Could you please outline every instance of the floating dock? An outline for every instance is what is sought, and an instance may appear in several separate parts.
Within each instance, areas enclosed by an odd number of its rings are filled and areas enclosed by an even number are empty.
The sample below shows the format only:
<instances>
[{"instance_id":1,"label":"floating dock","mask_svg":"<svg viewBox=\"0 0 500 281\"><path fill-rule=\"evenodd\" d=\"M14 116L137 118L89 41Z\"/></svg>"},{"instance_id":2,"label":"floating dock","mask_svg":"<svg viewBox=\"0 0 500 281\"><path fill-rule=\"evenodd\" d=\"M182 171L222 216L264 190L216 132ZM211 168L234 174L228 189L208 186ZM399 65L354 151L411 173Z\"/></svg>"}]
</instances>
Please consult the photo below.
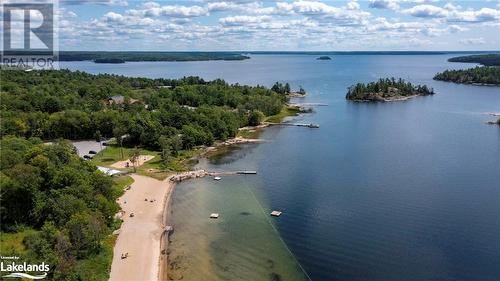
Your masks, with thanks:
<instances>
[{"instance_id":1,"label":"floating dock","mask_svg":"<svg viewBox=\"0 0 500 281\"><path fill-rule=\"evenodd\" d=\"M254 171L251 170L247 171L237 171L236 174L257 174L257 171Z\"/></svg>"},{"instance_id":2,"label":"floating dock","mask_svg":"<svg viewBox=\"0 0 500 281\"><path fill-rule=\"evenodd\" d=\"M283 212L275 210L271 212L270 215L275 217L279 217L282 213Z\"/></svg>"}]
</instances>

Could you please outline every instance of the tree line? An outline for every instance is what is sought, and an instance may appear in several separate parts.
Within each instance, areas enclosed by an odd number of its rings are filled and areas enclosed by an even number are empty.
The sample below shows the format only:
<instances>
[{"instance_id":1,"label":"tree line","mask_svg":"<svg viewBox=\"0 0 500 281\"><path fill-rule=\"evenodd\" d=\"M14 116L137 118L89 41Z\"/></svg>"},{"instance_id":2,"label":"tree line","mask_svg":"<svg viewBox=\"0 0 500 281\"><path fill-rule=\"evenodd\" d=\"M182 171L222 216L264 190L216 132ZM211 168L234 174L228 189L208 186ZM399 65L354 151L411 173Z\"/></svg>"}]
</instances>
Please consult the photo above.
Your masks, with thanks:
<instances>
[{"instance_id":1,"label":"tree line","mask_svg":"<svg viewBox=\"0 0 500 281\"><path fill-rule=\"evenodd\" d=\"M485 84L500 85L500 67L494 66L485 66L479 67L467 69L457 70L446 70L442 72L435 75L434 80L448 81L451 82L467 84Z\"/></svg>"},{"instance_id":2,"label":"tree line","mask_svg":"<svg viewBox=\"0 0 500 281\"><path fill-rule=\"evenodd\" d=\"M450 62L456 62L475 63L479 63L486 66L500 66L500 54L483 54L479 55L474 55L464 56L454 57L447 60Z\"/></svg>"},{"instance_id":3,"label":"tree line","mask_svg":"<svg viewBox=\"0 0 500 281\"><path fill-rule=\"evenodd\" d=\"M134 146L143 146L156 149L161 147L160 138L181 137L181 148L188 149L198 145L209 145L215 140L223 140L235 136L239 127L258 124L263 117L278 114L287 101L285 95L261 86L231 85L222 80L206 81L197 77L187 77L175 80L163 79L130 78L122 76L104 74L98 75L62 70L60 71L2 71L2 83L0 87L1 109L0 136L12 135L27 138L35 137L48 140L61 138L74 140L79 139L92 139L98 134L104 138L127 136L124 144ZM123 104L107 103L108 98L119 95L125 97Z\"/></svg>"}]
</instances>

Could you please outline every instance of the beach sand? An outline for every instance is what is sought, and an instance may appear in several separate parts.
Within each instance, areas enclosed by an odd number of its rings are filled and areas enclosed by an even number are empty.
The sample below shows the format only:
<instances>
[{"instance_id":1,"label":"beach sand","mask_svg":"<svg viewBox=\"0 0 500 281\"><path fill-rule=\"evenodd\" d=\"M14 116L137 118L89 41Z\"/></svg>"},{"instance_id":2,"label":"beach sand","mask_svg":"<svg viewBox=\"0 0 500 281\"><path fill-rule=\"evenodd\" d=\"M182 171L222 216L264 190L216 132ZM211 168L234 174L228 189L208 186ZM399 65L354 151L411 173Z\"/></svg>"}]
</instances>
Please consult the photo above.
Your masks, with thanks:
<instances>
[{"instance_id":1,"label":"beach sand","mask_svg":"<svg viewBox=\"0 0 500 281\"><path fill-rule=\"evenodd\" d=\"M127 168L127 162L129 165L129 167L133 167L132 162L131 164L130 160L125 160L123 161L119 161L112 164L111 167L120 169ZM150 155L140 155L136 164L136 167L138 167L142 165L146 162L154 158L154 156Z\"/></svg>"},{"instance_id":2,"label":"beach sand","mask_svg":"<svg viewBox=\"0 0 500 281\"><path fill-rule=\"evenodd\" d=\"M126 191L124 195L118 199L123 212L123 222L115 245L110 277L110 281L158 280L160 268L160 246L163 229L163 215L165 204L170 196L174 187L175 183L168 179L161 181L149 177L132 174L131 176L134 180L131 189ZM128 257L122 260L121 255L128 252ZM129 217L131 213L135 213L133 217Z\"/></svg>"}]
</instances>

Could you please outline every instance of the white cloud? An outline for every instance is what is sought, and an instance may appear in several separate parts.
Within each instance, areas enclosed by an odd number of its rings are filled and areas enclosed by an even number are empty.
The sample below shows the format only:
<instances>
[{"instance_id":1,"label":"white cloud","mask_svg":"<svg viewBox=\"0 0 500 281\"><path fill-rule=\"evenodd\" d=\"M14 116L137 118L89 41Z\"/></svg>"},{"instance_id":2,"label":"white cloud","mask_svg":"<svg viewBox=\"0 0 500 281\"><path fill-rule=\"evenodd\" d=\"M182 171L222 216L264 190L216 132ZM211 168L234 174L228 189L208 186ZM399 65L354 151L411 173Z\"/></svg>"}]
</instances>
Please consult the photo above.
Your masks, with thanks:
<instances>
[{"instance_id":1,"label":"white cloud","mask_svg":"<svg viewBox=\"0 0 500 281\"><path fill-rule=\"evenodd\" d=\"M450 25L448 28L450 32L454 33L459 32L465 31L469 29L462 27L458 25Z\"/></svg>"},{"instance_id":2,"label":"white cloud","mask_svg":"<svg viewBox=\"0 0 500 281\"><path fill-rule=\"evenodd\" d=\"M394 10L399 9L399 5L397 1L391 0L370 0L369 5L370 8L383 9L389 9Z\"/></svg>"},{"instance_id":3,"label":"white cloud","mask_svg":"<svg viewBox=\"0 0 500 281\"><path fill-rule=\"evenodd\" d=\"M262 5L258 2L240 3L228 1L223 1L219 2L212 2L207 4L207 7L210 12L229 11L238 11L246 13L250 13L255 12L260 9L262 9Z\"/></svg>"},{"instance_id":4,"label":"white cloud","mask_svg":"<svg viewBox=\"0 0 500 281\"><path fill-rule=\"evenodd\" d=\"M445 18L451 22L481 22L496 21L500 20L500 10L488 8L482 8L479 10L473 10L461 11L460 8L462 7L447 3L443 8L437 6L431 5L418 5L408 9L402 10L402 13L410 15L415 17L426 18Z\"/></svg>"},{"instance_id":5,"label":"white cloud","mask_svg":"<svg viewBox=\"0 0 500 281\"><path fill-rule=\"evenodd\" d=\"M122 22L124 19L124 17L120 14L112 12L107 12L103 17L104 20L110 22Z\"/></svg>"},{"instance_id":6,"label":"white cloud","mask_svg":"<svg viewBox=\"0 0 500 281\"><path fill-rule=\"evenodd\" d=\"M455 5L451 3L447 3L443 8L450 11L456 11L461 9L463 8L459 5Z\"/></svg>"},{"instance_id":7,"label":"white cloud","mask_svg":"<svg viewBox=\"0 0 500 281\"><path fill-rule=\"evenodd\" d=\"M484 38L480 37L478 38L473 38L463 39L459 41L460 44L469 45L477 45L486 44L486 42Z\"/></svg>"},{"instance_id":8,"label":"white cloud","mask_svg":"<svg viewBox=\"0 0 500 281\"><path fill-rule=\"evenodd\" d=\"M500 20L500 10L488 8L481 8L480 10L474 11L466 11L453 13L450 17L449 21L464 22L479 22L496 21Z\"/></svg>"},{"instance_id":9,"label":"white cloud","mask_svg":"<svg viewBox=\"0 0 500 281\"><path fill-rule=\"evenodd\" d=\"M110 8L101 16L91 20L86 20L87 16L82 10L77 18L65 11L66 18L61 23L62 43L67 42L75 45L75 40L107 43L111 40L117 40L117 46L131 46L133 40L145 49L158 48L164 48L166 41L171 50L181 45L185 49L198 48L202 50L207 48L226 49L230 46L235 49L263 49L310 48L314 49L343 48L356 49L383 48L410 49L418 44L444 49L451 44L458 46L472 46L473 40L466 39L459 41L467 33L459 33L473 28L483 33L474 34L472 39L483 39L482 48L489 48L499 43L498 39L492 39L500 26L498 10L490 8L479 8L465 10L453 2L446 2L433 5L425 4L433 0L373 0L369 3L396 3L392 10L382 11L374 10L370 13L363 9L364 4L355 0L343 2L311 0L303 1L232 1L228 0L208 1L199 0L176 5L165 2L152 2L138 3L131 9L126 10ZM447 40L439 41L428 38L435 36L446 36ZM409 20L407 15L415 18Z\"/></svg>"},{"instance_id":10,"label":"white cloud","mask_svg":"<svg viewBox=\"0 0 500 281\"><path fill-rule=\"evenodd\" d=\"M271 16L248 16L242 15L244 16L235 16L227 17L219 19L219 22L224 25L231 26L236 26L248 24L253 24L258 23L267 22L271 20Z\"/></svg>"},{"instance_id":11,"label":"white cloud","mask_svg":"<svg viewBox=\"0 0 500 281\"><path fill-rule=\"evenodd\" d=\"M431 5L418 5L411 8L402 11L403 13L411 15L415 17L428 18L441 18L446 17L449 13L449 11L443 8Z\"/></svg>"},{"instance_id":12,"label":"white cloud","mask_svg":"<svg viewBox=\"0 0 500 281\"><path fill-rule=\"evenodd\" d=\"M352 2L348 2L346 5L347 9L352 10L359 10L360 8L359 2L358 4L356 1L350 1Z\"/></svg>"},{"instance_id":13,"label":"white cloud","mask_svg":"<svg viewBox=\"0 0 500 281\"><path fill-rule=\"evenodd\" d=\"M128 6L128 2L125 0L60 0L61 4L70 5L84 5L89 4L100 5L119 6Z\"/></svg>"},{"instance_id":14,"label":"white cloud","mask_svg":"<svg viewBox=\"0 0 500 281\"><path fill-rule=\"evenodd\" d=\"M208 9L204 7L196 6L191 6L171 5L161 6L156 3L152 2L148 2L140 9L132 9L127 11L127 14L135 16L154 17L164 16L171 17L197 17L204 16L208 15Z\"/></svg>"}]
</instances>

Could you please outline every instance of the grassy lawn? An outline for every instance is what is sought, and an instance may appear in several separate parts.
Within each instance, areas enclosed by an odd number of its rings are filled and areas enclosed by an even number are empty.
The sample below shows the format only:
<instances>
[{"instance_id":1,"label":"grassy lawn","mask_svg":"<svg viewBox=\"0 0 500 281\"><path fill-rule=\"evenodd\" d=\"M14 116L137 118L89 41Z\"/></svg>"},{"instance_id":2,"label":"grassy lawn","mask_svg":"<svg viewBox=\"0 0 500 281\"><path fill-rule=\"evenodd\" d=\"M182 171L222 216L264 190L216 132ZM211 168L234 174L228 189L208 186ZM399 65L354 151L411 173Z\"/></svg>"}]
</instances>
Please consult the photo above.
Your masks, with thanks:
<instances>
[{"instance_id":1,"label":"grassy lawn","mask_svg":"<svg viewBox=\"0 0 500 281\"><path fill-rule=\"evenodd\" d=\"M113 179L113 189L115 193L118 197L122 195L123 195L125 187L132 184L134 181L132 177L125 175L121 175L119 176L114 176Z\"/></svg>"},{"instance_id":2,"label":"grassy lawn","mask_svg":"<svg viewBox=\"0 0 500 281\"><path fill-rule=\"evenodd\" d=\"M114 163L118 161L128 160L131 152L134 148L125 147L121 148L115 145L109 145L103 150L98 153L92 160L92 162L99 166L103 166L108 167ZM159 152L155 151L147 150L148 149L139 148L141 155L148 155L159 156ZM122 156L123 153L123 158Z\"/></svg>"},{"instance_id":3,"label":"grassy lawn","mask_svg":"<svg viewBox=\"0 0 500 281\"><path fill-rule=\"evenodd\" d=\"M265 118L265 122L275 123L279 123L280 122L286 117L291 116L295 116L299 114L301 112L299 108L290 106L286 106L285 108L284 106L280 113Z\"/></svg>"},{"instance_id":4,"label":"grassy lawn","mask_svg":"<svg viewBox=\"0 0 500 281\"><path fill-rule=\"evenodd\" d=\"M25 237L36 232L36 230L30 229L25 229L27 230L22 230L18 232L12 233L8 233L0 232L0 252L5 256L15 255L22 256L26 253L26 249L23 241Z\"/></svg>"},{"instance_id":5,"label":"grassy lawn","mask_svg":"<svg viewBox=\"0 0 500 281\"><path fill-rule=\"evenodd\" d=\"M141 148L139 148L141 155L152 155L154 158L144 163L142 166L136 167L136 172L141 175L149 176L158 179L163 180L174 172L177 172L189 170L192 164L189 160L201 152L201 149L195 149L183 151L180 151L177 156L172 159L166 168L167 169L161 167L161 159L160 152ZM96 155L91 161L98 166L110 167L113 164L118 161L129 160L129 155L134 148L125 147L121 148L115 145L110 145ZM126 169L124 168L119 170L131 172L135 170L131 167ZM123 149L123 158L122 155L122 151Z\"/></svg>"}]
</instances>

